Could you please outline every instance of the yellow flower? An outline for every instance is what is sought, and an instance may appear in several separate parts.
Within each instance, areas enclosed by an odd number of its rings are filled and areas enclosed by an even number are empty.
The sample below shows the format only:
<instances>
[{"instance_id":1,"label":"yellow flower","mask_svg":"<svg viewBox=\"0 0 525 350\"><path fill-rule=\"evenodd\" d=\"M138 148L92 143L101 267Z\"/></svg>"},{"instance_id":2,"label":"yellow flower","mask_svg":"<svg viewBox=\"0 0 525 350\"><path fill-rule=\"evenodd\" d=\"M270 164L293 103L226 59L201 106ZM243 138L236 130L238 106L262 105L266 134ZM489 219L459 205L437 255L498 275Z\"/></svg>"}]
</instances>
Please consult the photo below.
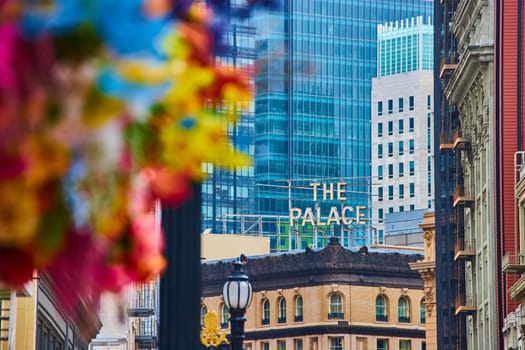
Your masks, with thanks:
<instances>
[{"instance_id":1,"label":"yellow flower","mask_svg":"<svg viewBox=\"0 0 525 350\"><path fill-rule=\"evenodd\" d=\"M34 239L39 221L39 217L37 201L35 197L35 191L31 188L21 179L14 179L16 180L0 181L0 244L10 246L23 246L28 244Z\"/></svg>"}]
</instances>

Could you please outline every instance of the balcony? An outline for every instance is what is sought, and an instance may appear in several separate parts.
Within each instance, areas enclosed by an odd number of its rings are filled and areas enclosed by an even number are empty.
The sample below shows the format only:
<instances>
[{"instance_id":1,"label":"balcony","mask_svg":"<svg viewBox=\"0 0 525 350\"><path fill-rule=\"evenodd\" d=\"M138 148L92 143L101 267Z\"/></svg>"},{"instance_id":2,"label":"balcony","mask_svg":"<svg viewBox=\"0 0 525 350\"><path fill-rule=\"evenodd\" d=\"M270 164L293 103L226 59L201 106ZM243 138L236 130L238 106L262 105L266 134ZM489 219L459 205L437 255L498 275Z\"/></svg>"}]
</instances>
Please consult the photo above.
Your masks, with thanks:
<instances>
[{"instance_id":1,"label":"balcony","mask_svg":"<svg viewBox=\"0 0 525 350\"><path fill-rule=\"evenodd\" d=\"M458 149L470 149L471 142L471 138L464 135L463 136L463 131L459 129L456 129L454 133L454 138L453 147L455 150Z\"/></svg>"},{"instance_id":2,"label":"balcony","mask_svg":"<svg viewBox=\"0 0 525 350\"><path fill-rule=\"evenodd\" d=\"M142 319L135 323L136 327L135 341L137 342L140 349L152 349L158 347L157 323L154 318L148 318L144 320Z\"/></svg>"},{"instance_id":3,"label":"balcony","mask_svg":"<svg viewBox=\"0 0 525 350\"><path fill-rule=\"evenodd\" d=\"M440 137L440 150L450 150L454 149L454 142L453 137L449 136L446 132L441 132Z\"/></svg>"},{"instance_id":4,"label":"balcony","mask_svg":"<svg viewBox=\"0 0 525 350\"><path fill-rule=\"evenodd\" d=\"M455 253L454 260L456 261L460 259L470 259L474 258L476 254L475 249L475 240L456 239L455 246Z\"/></svg>"},{"instance_id":5,"label":"balcony","mask_svg":"<svg viewBox=\"0 0 525 350\"><path fill-rule=\"evenodd\" d=\"M525 273L525 256L518 254L510 253L506 253L502 258L502 272L507 273L511 273L520 274Z\"/></svg>"},{"instance_id":6,"label":"balcony","mask_svg":"<svg viewBox=\"0 0 525 350\"><path fill-rule=\"evenodd\" d=\"M450 79L457 67L457 60L456 56L446 56L441 59L440 64L440 79Z\"/></svg>"},{"instance_id":7,"label":"balcony","mask_svg":"<svg viewBox=\"0 0 525 350\"><path fill-rule=\"evenodd\" d=\"M388 316L386 315L381 315L377 314L376 317L376 321L379 322L388 322Z\"/></svg>"},{"instance_id":8,"label":"balcony","mask_svg":"<svg viewBox=\"0 0 525 350\"><path fill-rule=\"evenodd\" d=\"M474 202L474 198L466 192L463 185L458 185L454 193L454 199L453 206L455 207L459 206L470 207L472 206Z\"/></svg>"},{"instance_id":9,"label":"balcony","mask_svg":"<svg viewBox=\"0 0 525 350\"><path fill-rule=\"evenodd\" d=\"M398 323L410 323L410 317L406 316L399 316L398 319Z\"/></svg>"},{"instance_id":10,"label":"balcony","mask_svg":"<svg viewBox=\"0 0 525 350\"><path fill-rule=\"evenodd\" d=\"M330 320L343 319L344 317L344 313L340 313L335 312L331 313L328 313L328 319Z\"/></svg>"},{"instance_id":11,"label":"balcony","mask_svg":"<svg viewBox=\"0 0 525 350\"><path fill-rule=\"evenodd\" d=\"M456 306L455 314L458 315L461 313L464 313L470 315L475 313L477 309L475 305L473 297L467 296L458 296L456 299L455 307Z\"/></svg>"},{"instance_id":12,"label":"balcony","mask_svg":"<svg viewBox=\"0 0 525 350\"><path fill-rule=\"evenodd\" d=\"M154 309L152 308L129 307L127 311L129 317L148 317L153 315L154 313Z\"/></svg>"}]
</instances>

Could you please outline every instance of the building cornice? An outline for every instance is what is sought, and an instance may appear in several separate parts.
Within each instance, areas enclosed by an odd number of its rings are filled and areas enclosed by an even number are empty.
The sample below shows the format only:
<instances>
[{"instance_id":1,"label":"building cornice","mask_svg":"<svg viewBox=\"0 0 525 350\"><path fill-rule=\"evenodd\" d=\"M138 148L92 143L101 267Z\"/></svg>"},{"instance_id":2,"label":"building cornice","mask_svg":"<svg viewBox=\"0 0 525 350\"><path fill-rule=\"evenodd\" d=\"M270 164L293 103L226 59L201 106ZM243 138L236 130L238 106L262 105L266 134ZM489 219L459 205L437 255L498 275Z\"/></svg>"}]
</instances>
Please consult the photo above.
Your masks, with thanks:
<instances>
[{"instance_id":1,"label":"building cornice","mask_svg":"<svg viewBox=\"0 0 525 350\"><path fill-rule=\"evenodd\" d=\"M367 335L385 337L413 338L425 339L425 330L416 328L381 327L351 325L345 324L337 325L322 325L288 328L277 328L265 330L250 331L246 332L246 340L253 340L281 339L313 335L338 334Z\"/></svg>"},{"instance_id":2,"label":"building cornice","mask_svg":"<svg viewBox=\"0 0 525 350\"><path fill-rule=\"evenodd\" d=\"M423 259L422 254L408 254L369 252L365 247L358 252L348 250L339 245L336 241L332 241L325 249L318 251L309 250L299 253L272 255L250 259L243 269L250 278L254 291L293 288L297 286L313 286L337 283L366 286L376 286L381 285L394 288L399 287L421 289L422 283L417 272L411 270L408 264ZM230 261L222 262L202 264L202 296L209 296L215 295L222 290L222 286L233 269Z\"/></svg>"},{"instance_id":3,"label":"building cornice","mask_svg":"<svg viewBox=\"0 0 525 350\"><path fill-rule=\"evenodd\" d=\"M494 52L493 44L481 44L479 45L473 45L469 46L464 53L456 70L449 83L445 89L445 93L449 102L454 105L459 104L464 99L465 95L470 89L470 87L476 78L478 72L482 70L484 67L493 62Z\"/></svg>"}]
</instances>

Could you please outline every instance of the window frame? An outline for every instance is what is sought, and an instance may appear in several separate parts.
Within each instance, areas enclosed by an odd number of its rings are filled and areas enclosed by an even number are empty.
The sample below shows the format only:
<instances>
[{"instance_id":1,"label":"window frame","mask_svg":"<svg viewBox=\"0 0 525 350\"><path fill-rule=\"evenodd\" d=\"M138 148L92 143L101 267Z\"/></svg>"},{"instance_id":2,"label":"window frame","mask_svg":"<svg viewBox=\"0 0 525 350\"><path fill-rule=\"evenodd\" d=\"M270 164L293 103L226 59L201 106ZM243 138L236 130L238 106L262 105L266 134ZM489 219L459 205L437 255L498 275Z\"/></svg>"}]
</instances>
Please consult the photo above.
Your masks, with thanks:
<instances>
[{"instance_id":1,"label":"window frame","mask_svg":"<svg viewBox=\"0 0 525 350\"><path fill-rule=\"evenodd\" d=\"M278 299L278 323L281 324L286 323L287 319L286 315L287 311L287 307L286 298L283 296Z\"/></svg>"},{"instance_id":2,"label":"window frame","mask_svg":"<svg viewBox=\"0 0 525 350\"><path fill-rule=\"evenodd\" d=\"M410 324L410 300L405 296L401 296L398 300L398 323Z\"/></svg>"},{"instance_id":3,"label":"window frame","mask_svg":"<svg viewBox=\"0 0 525 350\"><path fill-rule=\"evenodd\" d=\"M330 294L328 298L329 306L328 319L344 319L344 303L343 296L339 293L335 292ZM338 302L333 300L334 297L336 297L340 300Z\"/></svg>"},{"instance_id":4,"label":"window frame","mask_svg":"<svg viewBox=\"0 0 525 350\"><path fill-rule=\"evenodd\" d=\"M266 298L261 301L261 316L262 314L261 321L261 325L269 325L270 323L270 311L271 311L269 299Z\"/></svg>"},{"instance_id":5,"label":"window frame","mask_svg":"<svg viewBox=\"0 0 525 350\"><path fill-rule=\"evenodd\" d=\"M386 296L379 294L376 298L376 322L388 322L388 302ZM379 305L379 300L382 300L383 305ZM379 311L382 310L382 313Z\"/></svg>"},{"instance_id":6,"label":"window frame","mask_svg":"<svg viewBox=\"0 0 525 350\"><path fill-rule=\"evenodd\" d=\"M295 303L294 321L297 322L303 322L304 316L304 301L302 296L300 295L299 295L295 297ZM300 304L299 306L299 302L300 300Z\"/></svg>"}]
</instances>

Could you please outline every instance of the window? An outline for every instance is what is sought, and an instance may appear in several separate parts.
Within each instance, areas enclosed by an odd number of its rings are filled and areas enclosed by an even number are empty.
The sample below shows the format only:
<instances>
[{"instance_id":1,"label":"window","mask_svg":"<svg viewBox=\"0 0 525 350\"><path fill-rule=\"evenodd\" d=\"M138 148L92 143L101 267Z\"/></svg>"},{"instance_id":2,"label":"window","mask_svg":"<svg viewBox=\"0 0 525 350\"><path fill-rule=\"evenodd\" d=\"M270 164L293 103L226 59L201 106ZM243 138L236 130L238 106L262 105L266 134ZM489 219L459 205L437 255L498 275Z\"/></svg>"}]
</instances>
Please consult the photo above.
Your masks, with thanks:
<instances>
[{"instance_id":1,"label":"window","mask_svg":"<svg viewBox=\"0 0 525 350\"><path fill-rule=\"evenodd\" d=\"M409 300L405 297L400 297L398 303L398 322L401 323L410 323Z\"/></svg>"},{"instance_id":2,"label":"window","mask_svg":"<svg viewBox=\"0 0 525 350\"><path fill-rule=\"evenodd\" d=\"M294 350L303 350L303 340L301 339L295 339L294 342Z\"/></svg>"},{"instance_id":3,"label":"window","mask_svg":"<svg viewBox=\"0 0 525 350\"><path fill-rule=\"evenodd\" d=\"M410 161L409 164L409 175L411 176L415 175L415 163L414 161Z\"/></svg>"},{"instance_id":4,"label":"window","mask_svg":"<svg viewBox=\"0 0 525 350\"><path fill-rule=\"evenodd\" d=\"M378 201L381 201L379 202L383 201L383 189L382 187L378 187Z\"/></svg>"},{"instance_id":5,"label":"window","mask_svg":"<svg viewBox=\"0 0 525 350\"><path fill-rule=\"evenodd\" d=\"M343 309L342 297L339 293L334 293L330 295L329 300L329 310L328 319L342 319L344 318Z\"/></svg>"},{"instance_id":6,"label":"window","mask_svg":"<svg viewBox=\"0 0 525 350\"><path fill-rule=\"evenodd\" d=\"M278 318L278 323L286 323L286 299L283 297L279 299L278 303L279 307Z\"/></svg>"},{"instance_id":7,"label":"window","mask_svg":"<svg viewBox=\"0 0 525 350\"><path fill-rule=\"evenodd\" d=\"M392 114L393 112L393 101L394 100L390 99L388 101L388 114Z\"/></svg>"},{"instance_id":8,"label":"window","mask_svg":"<svg viewBox=\"0 0 525 350\"><path fill-rule=\"evenodd\" d=\"M378 218L379 222L382 222L384 218L384 210L383 208L379 208L378 211Z\"/></svg>"},{"instance_id":9,"label":"window","mask_svg":"<svg viewBox=\"0 0 525 350\"><path fill-rule=\"evenodd\" d=\"M404 141L399 141L398 144L399 155L403 155L404 153Z\"/></svg>"},{"instance_id":10,"label":"window","mask_svg":"<svg viewBox=\"0 0 525 350\"><path fill-rule=\"evenodd\" d=\"M303 300L302 296L297 296L295 300L295 322L302 322L303 320Z\"/></svg>"},{"instance_id":11,"label":"window","mask_svg":"<svg viewBox=\"0 0 525 350\"><path fill-rule=\"evenodd\" d=\"M383 158L383 146L384 145L380 144L378 146L378 158L381 159Z\"/></svg>"},{"instance_id":12,"label":"window","mask_svg":"<svg viewBox=\"0 0 525 350\"><path fill-rule=\"evenodd\" d=\"M411 198L415 197L415 185L414 183L410 183L409 186L409 195Z\"/></svg>"},{"instance_id":13,"label":"window","mask_svg":"<svg viewBox=\"0 0 525 350\"><path fill-rule=\"evenodd\" d=\"M388 135L393 135L393 121L388 121Z\"/></svg>"},{"instance_id":14,"label":"window","mask_svg":"<svg viewBox=\"0 0 525 350\"><path fill-rule=\"evenodd\" d=\"M421 324L425 324L426 322L426 310L424 300L423 298L420 303L420 322Z\"/></svg>"},{"instance_id":15,"label":"window","mask_svg":"<svg viewBox=\"0 0 525 350\"><path fill-rule=\"evenodd\" d=\"M200 318L201 326L204 325L204 320L208 312L207 306L206 305L202 305L201 308L201 316Z\"/></svg>"},{"instance_id":16,"label":"window","mask_svg":"<svg viewBox=\"0 0 525 350\"><path fill-rule=\"evenodd\" d=\"M227 305L225 304L223 304L221 310L221 328L228 328L229 316L229 309Z\"/></svg>"},{"instance_id":17,"label":"window","mask_svg":"<svg viewBox=\"0 0 525 350\"><path fill-rule=\"evenodd\" d=\"M411 204L409 208L410 208L410 211L414 211L415 209L415 205L413 204Z\"/></svg>"},{"instance_id":18,"label":"window","mask_svg":"<svg viewBox=\"0 0 525 350\"><path fill-rule=\"evenodd\" d=\"M414 106L415 108L414 103L415 105L414 100L414 96L409 96L409 110L414 110Z\"/></svg>"},{"instance_id":19,"label":"window","mask_svg":"<svg viewBox=\"0 0 525 350\"><path fill-rule=\"evenodd\" d=\"M409 119L409 132L414 132L415 126L415 121L413 117L412 117L410 118Z\"/></svg>"},{"instance_id":20,"label":"window","mask_svg":"<svg viewBox=\"0 0 525 350\"><path fill-rule=\"evenodd\" d=\"M261 350L268 350L270 349L269 344L269 342L262 342L261 345Z\"/></svg>"},{"instance_id":21,"label":"window","mask_svg":"<svg viewBox=\"0 0 525 350\"><path fill-rule=\"evenodd\" d=\"M286 341L284 340L280 340L278 341L277 342L277 349L280 350L286 350Z\"/></svg>"},{"instance_id":22,"label":"window","mask_svg":"<svg viewBox=\"0 0 525 350\"><path fill-rule=\"evenodd\" d=\"M386 339L377 339L376 344L376 349L379 350L388 350L388 340Z\"/></svg>"},{"instance_id":23,"label":"window","mask_svg":"<svg viewBox=\"0 0 525 350\"><path fill-rule=\"evenodd\" d=\"M389 213L393 213L394 212L394 208L393 207L389 207L388 210Z\"/></svg>"},{"instance_id":24,"label":"window","mask_svg":"<svg viewBox=\"0 0 525 350\"><path fill-rule=\"evenodd\" d=\"M385 296L381 295L378 295L376 299L376 321L385 322L389 321L388 320L387 311L387 304Z\"/></svg>"},{"instance_id":25,"label":"window","mask_svg":"<svg viewBox=\"0 0 525 350\"><path fill-rule=\"evenodd\" d=\"M410 340L400 340L399 343L399 350L410 350Z\"/></svg>"},{"instance_id":26,"label":"window","mask_svg":"<svg viewBox=\"0 0 525 350\"><path fill-rule=\"evenodd\" d=\"M268 299L264 299L262 302L262 320L261 324L264 325L268 325L270 322L270 304Z\"/></svg>"},{"instance_id":27,"label":"window","mask_svg":"<svg viewBox=\"0 0 525 350\"><path fill-rule=\"evenodd\" d=\"M378 137L382 137L383 135L383 123L378 123L378 128L377 135Z\"/></svg>"},{"instance_id":28,"label":"window","mask_svg":"<svg viewBox=\"0 0 525 350\"><path fill-rule=\"evenodd\" d=\"M329 350L343 350L343 338L341 337L329 337Z\"/></svg>"},{"instance_id":29,"label":"window","mask_svg":"<svg viewBox=\"0 0 525 350\"><path fill-rule=\"evenodd\" d=\"M427 109L430 110L431 110L432 103L431 100L431 95L427 95Z\"/></svg>"},{"instance_id":30,"label":"window","mask_svg":"<svg viewBox=\"0 0 525 350\"><path fill-rule=\"evenodd\" d=\"M404 101L402 97L401 96L398 100L398 112L403 112L403 103Z\"/></svg>"},{"instance_id":31,"label":"window","mask_svg":"<svg viewBox=\"0 0 525 350\"><path fill-rule=\"evenodd\" d=\"M401 161L398 165L399 178L400 177L404 177L404 163L402 162Z\"/></svg>"},{"instance_id":32,"label":"window","mask_svg":"<svg viewBox=\"0 0 525 350\"><path fill-rule=\"evenodd\" d=\"M404 212L404 206L399 206L399 212Z\"/></svg>"},{"instance_id":33,"label":"window","mask_svg":"<svg viewBox=\"0 0 525 350\"><path fill-rule=\"evenodd\" d=\"M389 200L393 200L394 196L394 187L393 185L389 185L388 188L388 198Z\"/></svg>"},{"instance_id":34,"label":"window","mask_svg":"<svg viewBox=\"0 0 525 350\"><path fill-rule=\"evenodd\" d=\"M415 148L414 139L410 139L409 142L409 152L410 154L414 154Z\"/></svg>"},{"instance_id":35,"label":"window","mask_svg":"<svg viewBox=\"0 0 525 350\"><path fill-rule=\"evenodd\" d=\"M399 184L399 199L404 199L404 184Z\"/></svg>"},{"instance_id":36,"label":"window","mask_svg":"<svg viewBox=\"0 0 525 350\"><path fill-rule=\"evenodd\" d=\"M383 167L384 166L380 165L378 167L378 180L382 180L383 178Z\"/></svg>"},{"instance_id":37,"label":"window","mask_svg":"<svg viewBox=\"0 0 525 350\"><path fill-rule=\"evenodd\" d=\"M388 178L393 178L393 172L394 174L393 168L393 164L388 164Z\"/></svg>"},{"instance_id":38,"label":"window","mask_svg":"<svg viewBox=\"0 0 525 350\"><path fill-rule=\"evenodd\" d=\"M424 340L421 345L421 350L426 350L426 343Z\"/></svg>"},{"instance_id":39,"label":"window","mask_svg":"<svg viewBox=\"0 0 525 350\"><path fill-rule=\"evenodd\" d=\"M388 156L391 157L393 156L393 144L394 143L390 142L388 144Z\"/></svg>"},{"instance_id":40,"label":"window","mask_svg":"<svg viewBox=\"0 0 525 350\"><path fill-rule=\"evenodd\" d=\"M382 101L378 101L377 104L377 109L378 113L377 114L378 116L382 116L383 114L383 103Z\"/></svg>"},{"instance_id":41,"label":"window","mask_svg":"<svg viewBox=\"0 0 525 350\"><path fill-rule=\"evenodd\" d=\"M399 134L403 134L404 132L404 120L402 119L401 118L398 122L398 124Z\"/></svg>"}]
</instances>

